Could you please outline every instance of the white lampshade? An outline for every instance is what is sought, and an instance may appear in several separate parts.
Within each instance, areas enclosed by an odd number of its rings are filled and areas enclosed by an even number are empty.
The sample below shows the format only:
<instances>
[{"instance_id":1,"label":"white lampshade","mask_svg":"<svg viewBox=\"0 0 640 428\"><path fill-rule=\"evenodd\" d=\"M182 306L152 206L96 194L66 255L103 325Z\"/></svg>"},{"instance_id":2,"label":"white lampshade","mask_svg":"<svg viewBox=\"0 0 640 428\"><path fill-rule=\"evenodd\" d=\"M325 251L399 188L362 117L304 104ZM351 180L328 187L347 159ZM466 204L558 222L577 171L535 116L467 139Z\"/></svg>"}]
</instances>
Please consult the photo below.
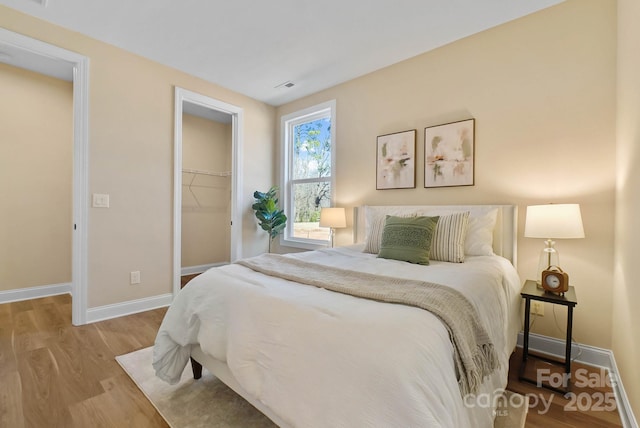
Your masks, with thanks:
<instances>
[{"instance_id":1,"label":"white lampshade","mask_svg":"<svg viewBox=\"0 0 640 428\"><path fill-rule=\"evenodd\" d=\"M321 209L319 225L320 227L341 228L346 228L346 217L345 208L333 208L323 208Z\"/></svg>"},{"instance_id":2,"label":"white lampshade","mask_svg":"<svg viewBox=\"0 0 640 428\"><path fill-rule=\"evenodd\" d=\"M541 238L546 239L545 246L540 255L537 273L537 281L539 284L542 272L550 266L560 266L558 251L554 247L555 243L553 239L585 238L581 214L579 204L548 204L546 205L536 205L527 207L524 236L531 238Z\"/></svg>"},{"instance_id":3,"label":"white lampshade","mask_svg":"<svg viewBox=\"0 0 640 428\"><path fill-rule=\"evenodd\" d=\"M585 237L579 204L549 204L545 205L535 205L527 207L525 225L524 236L532 238L556 239L583 238Z\"/></svg>"}]
</instances>

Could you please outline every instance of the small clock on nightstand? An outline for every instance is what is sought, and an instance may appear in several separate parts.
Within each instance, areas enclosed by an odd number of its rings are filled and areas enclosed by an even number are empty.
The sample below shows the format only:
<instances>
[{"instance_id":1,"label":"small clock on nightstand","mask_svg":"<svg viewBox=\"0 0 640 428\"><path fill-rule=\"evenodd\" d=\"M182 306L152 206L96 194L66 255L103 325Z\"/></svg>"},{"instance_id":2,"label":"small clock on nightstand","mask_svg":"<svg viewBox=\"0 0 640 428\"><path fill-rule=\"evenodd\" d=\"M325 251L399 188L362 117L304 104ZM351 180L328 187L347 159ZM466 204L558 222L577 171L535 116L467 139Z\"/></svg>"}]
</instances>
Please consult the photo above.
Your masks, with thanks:
<instances>
[{"instance_id":1,"label":"small clock on nightstand","mask_svg":"<svg viewBox=\"0 0 640 428\"><path fill-rule=\"evenodd\" d=\"M558 293L565 293L569 288L569 278L567 273L563 271L560 267L556 266L549 266L546 270L542 271L541 280L541 284L542 288L549 292Z\"/></svg>"}]
</instances>

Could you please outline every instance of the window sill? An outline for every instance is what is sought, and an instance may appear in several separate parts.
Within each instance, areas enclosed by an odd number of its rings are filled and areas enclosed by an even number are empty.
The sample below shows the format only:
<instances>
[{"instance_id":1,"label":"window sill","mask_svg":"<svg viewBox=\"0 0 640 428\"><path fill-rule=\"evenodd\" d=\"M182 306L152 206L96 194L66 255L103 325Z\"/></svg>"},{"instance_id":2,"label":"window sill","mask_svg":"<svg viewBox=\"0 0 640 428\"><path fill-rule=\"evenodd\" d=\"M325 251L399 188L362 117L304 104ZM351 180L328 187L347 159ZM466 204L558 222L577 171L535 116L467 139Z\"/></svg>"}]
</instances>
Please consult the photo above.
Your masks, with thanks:
<instances>
[{"instance_id":1,"label":"window sill","mask_svg":"<svg viewBox=\"0 0 640 428\"><path fill-rule=\"evenodd\" d=\"M279 244L282 247L290 247L302 249L307 250L315 250L322 249L330 247L330 242L300 240L291 239L287 239L281 238Z\"/></svg>"}]
</instances>

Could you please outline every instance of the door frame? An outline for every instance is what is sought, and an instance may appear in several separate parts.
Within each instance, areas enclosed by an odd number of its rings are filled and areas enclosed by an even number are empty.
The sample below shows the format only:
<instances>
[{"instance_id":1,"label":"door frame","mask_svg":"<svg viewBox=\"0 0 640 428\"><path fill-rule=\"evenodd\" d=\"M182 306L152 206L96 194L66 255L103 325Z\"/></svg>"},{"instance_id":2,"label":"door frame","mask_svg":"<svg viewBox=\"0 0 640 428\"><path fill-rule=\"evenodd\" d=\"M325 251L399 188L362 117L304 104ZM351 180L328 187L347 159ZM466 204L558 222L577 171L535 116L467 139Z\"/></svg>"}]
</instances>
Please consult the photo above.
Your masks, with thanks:
<instances>
[{"instance_id":1,"label":"door frame","mask_svg":"<svg viewBox=\"0 0 640 428\"><path fill-rule=\"evenodd\" d=\"M67 62L73 69L73 212L72 222L72 283L71 287L72 301L72 325L82 325L87 323L87 296L88 282L87 267L88 263L87 252L88 244L88 183L89 167L88 163L89 143L88 131L89 105L89 59L85 56L5 29L0 27L0 43L34 54Z\"/></svg>"},{"instance_id":2,"label":"door frame","mask_svg":"<svg viewBox=\"0 0 640 428\"><path fill-rule=\"evenodd\" d=\"M242 108L216 99L175 86L174 125L174 220L173 241L174 245L173 254L173 292L174 298L181 289L180 275L181 277L182 210L182 145L183 107L185 102L198 105L205 108L231 115L232 119L231 204L230 261L232 262L240 258L242 253L242 215L241 211L242 201L242 152L244 121Z\"/></svg>"}]
</instances>

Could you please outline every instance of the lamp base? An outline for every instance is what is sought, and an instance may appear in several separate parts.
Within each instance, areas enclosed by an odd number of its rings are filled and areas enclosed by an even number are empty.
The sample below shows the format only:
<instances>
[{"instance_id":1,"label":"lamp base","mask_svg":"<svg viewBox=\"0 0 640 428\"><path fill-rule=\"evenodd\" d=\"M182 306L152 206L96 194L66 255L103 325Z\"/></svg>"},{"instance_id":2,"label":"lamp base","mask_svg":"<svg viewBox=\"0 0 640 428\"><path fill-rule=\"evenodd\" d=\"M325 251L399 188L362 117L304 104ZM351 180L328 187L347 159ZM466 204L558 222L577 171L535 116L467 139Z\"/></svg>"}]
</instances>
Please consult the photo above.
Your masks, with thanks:
<instances>
[{"instance_id":1,"label":"lamp base","mask_svg":"<svg viewBox=\"0 0 640 428\"><path fill-rule=\"evenodd\" d=\"M539 285L541 284L542 272L552 266L559 266L559 254L554 246L556 242L548 238L545 242L545 248L541 252L539 259L536 283Z\"/></svg>"}]
</instances>

